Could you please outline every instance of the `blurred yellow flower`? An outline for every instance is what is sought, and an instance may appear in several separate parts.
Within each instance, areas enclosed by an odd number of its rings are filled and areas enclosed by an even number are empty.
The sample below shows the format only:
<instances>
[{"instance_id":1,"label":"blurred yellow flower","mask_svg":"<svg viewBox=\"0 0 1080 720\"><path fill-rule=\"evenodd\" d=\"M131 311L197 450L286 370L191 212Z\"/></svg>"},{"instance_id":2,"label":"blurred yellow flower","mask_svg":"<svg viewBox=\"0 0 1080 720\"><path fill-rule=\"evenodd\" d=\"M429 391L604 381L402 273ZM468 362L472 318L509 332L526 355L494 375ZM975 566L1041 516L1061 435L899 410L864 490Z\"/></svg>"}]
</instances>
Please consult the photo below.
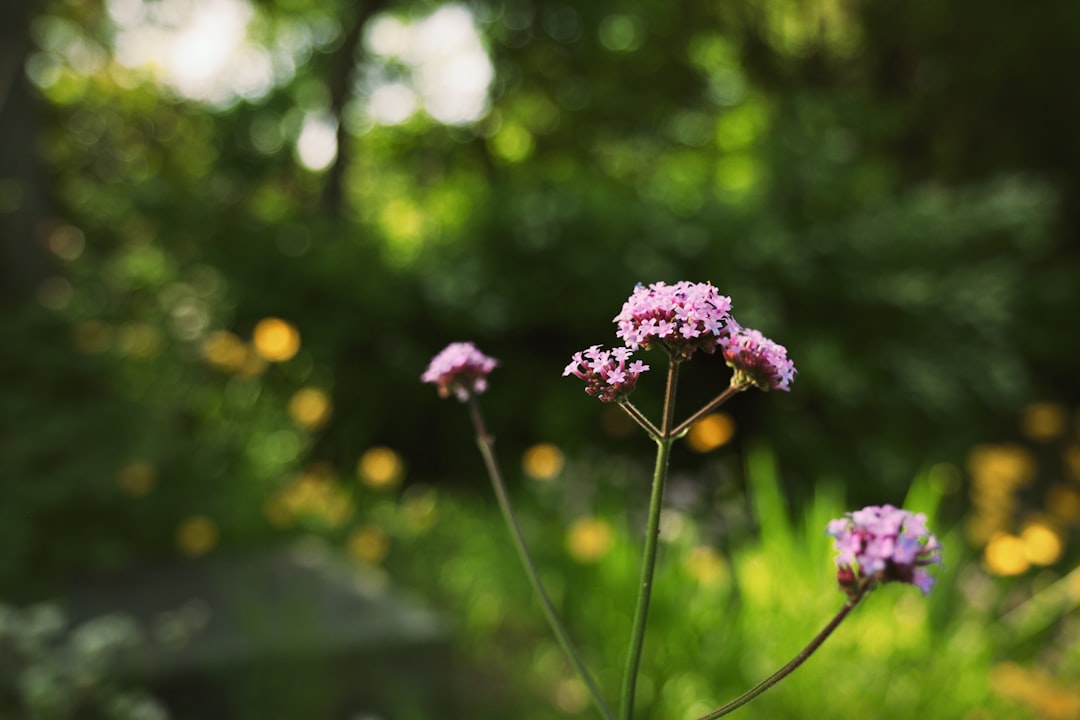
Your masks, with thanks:
<instances>
[{"instance_id":1,"label":"blurred yellow flower","mask_svg":"<svg viewBox=\"0 0 1080 720\"><path fill-rule=\"evenodd\" d=\"M734 434L734 421L730 416L724 413L710 413L694 424L690 429L686 437L686 442L692 451L700 453L707 453L730 442Z\"/></svg>"},{"instance_id":2,"label":"blurred yellow flower","mask_svg":"<svg viewBox=\"0 0 1080 720\"><path fill-rule=\"evenodd\" d=\"M352 497L343 487L336 482L333 469L327 465L316 465L304 471L290 484L269 499L264 507L264 514L271 523L279 527L287 526L299 518L308 518L332 527L338 526L353 516L355 509Z\"/></svg>"},{"instance_id":3,"label":"blurred yellow flower","mask_svg":"<svg viewBox=\"0 0 1080 720\"><path fill-rule=\"evenodd\" d=\"M362 483L372 488L380 490L392 488L400 483L404 475L404 463L400 455L392 449L380 446L369 448L360 458L357 464L357 474Z\"/></svg>"},{"instance_id":4,"label":"blurred yellow flower","mask_svg":"<svg viewBox=\"0 0 1080 720\"><path fill-rule=\"evenodd\" d=\"M202 342L202 355L208 362L216 368L227 372L238 372L249 363L249 356L253 354L247 344L234 334L225 330L220 330L209 333Z\"/></svg>"},{"instance_id":5,"label":"blurred yellow flower","mask_svg":"<svg viewBox=\"0 0 1080 720\"><path fill-rule=\"evenodd\" d=\"M993 667L990 677L990 686L995 694L1017 701L1025 705L1046 720L1074 720L1080 716L1080 687L1073 683L1062 683L1043 671L1027 669L1015 663L1003 662Z\"/></svg>"},{"instance_id":6,"label":"blurred yellow flower","mask_svg":"<svg viewBox=\"0 0 1080 720\"><path fill-rule=\"evenodd\" d=\"M1012 534L1004 533L998 533L991 537L984 551L984 565L989 572L1002 576L1009 576L1022 574L1031 566L1026 556L1026 546L1024 540Z\"/></svg>"},{"instance_id":7,"label":"blurred yellow flower","mask_svg":"<svg viewBox=\"0 0 1080 720\"><path fill-rule=\"evenodd\" d=\"M1063 541L1057 529L1043 521L1034 521L1027 524L1022 531L1020 536L1024 544L1024 555L1026 560L1033 564L1046 566L1057 562L1063 552Z\"/></svg>"},{"instance_id":8,"label":"blurred yellow flower","mask_svg":"<svg viewBox=\"0 0 1080 720\"><path fill-rule=\"evenodd\" d=\"M179 526L176 533L176 543L179 550L183 553L190 556L200 556L211 550L218 542L219 532L216 523L206 516L196 515L185 519Z\"/></svg>"},{"instance_id":9,"label":"blurred yellow flower","mask_svg":"<svg viewBox=\"0 0 1080 720\"><path fill-rule=\"evenodd\" d=\"M358 528L351 533L347 541L347 551L355 559L368 565L377 565L385 558L389 550L389 537L378 527L367 525Z\"/></svg>"},{"instance_id":10,"label":"blurred yellow flower","mask_svg":"<svg viewBox=\"0 0 1080 720\"><path fill-rule=\"evenodd\" d=\"M539 443L529 448L525 453L522 461L524 472L531 478L535 480L550 480L559 474L563 469L565 460L562 451L554 445L547 443Z\"/></svg>"},{"instance_id":11,"label":"blurred yellow flower","mask_svg":"<svg viewBox=\"0 0 1080 720\"><path fill-rule=\"evenodd\" d=\"M1080 444L1072 444L1065 448L1063 455L1067 473L1073 482L1080 484Z\"/></svg>"},{"instance_id":12,"label":"blurred yellow flower","mask_svg":"<svg viewBox=\"0 0 1080 720\"><path fill-rule=\"evenodd\" d=\"M134 323L123 326L120 330L118 342L118 348L123 354L136 359L151 359L160 354L164 341L161 331L156 327L147 323Z\"/></svg>"},{"instance_id":13,"label":"blurred yellow flower","mask_svg":"<svg viewBox=\"0 0 1080 720\"><path fill-rule=\"evenodd\" d=\"M567 532L565 545L568 552L577 561L583 563L594 563L601 559L611 548L614 542L614 533L609 523L605 519L594 517L582 517L573 522Z\"/></svg>"},{"instance_id":14,"label":"blurred yellow flower","mask_svg":"<svg viewBox=\"0 0 1080 720\"><path fill-rule=\"evenodd\" d=\"M1021 446L1004 444L1002 445L984 445L973 448L969 454L968 469L974 483L984 488L1005 486L1010 488L1028 484L1034 478L1036 463L1030 452Z\"/></svg>"},{"instance_id":15,"label":"blurred yellow flower","mask_svg":"<svg viewBox=\"0 0 1080 720\"><path fill-rule=\"evenodd\" d=\"M1029 438L1036 441L1048 441L1060 437L1065 433L1066 425L1066 412L1064 407L1059 404L1050 402L1032 403L1023 409L1021 416L1021 430Z\"/></svg>"},{"instance_id":16,"label":"blurred yellow flower","mask_svg":"<svg viewBox=\"0 0 1080 720\"><path fill-rule=\"evenodd\" d=\"M256 352L264 359L271 362L284 362L295 356L300 347L300 334L295 326L279 318L269 317L261 320L256 324L253 335L253 341Z\"/></svg>"},{"instance_id":17,"label":"blurred yellow flower","mask_svg":"<svg viewBox=\"0 0 1080 720\"><path fill-rule=\"evenodd\" d=\"M1056 483L1047 490L1045 504L1048 511L1061 520L1067 523L1074 523L1080 520L1080 488L1062 483Z\"/></svg>"},{"instance_id":18,"label":"blurred yellow flower","mask_svg":"<svg viewBox=\"0 0 1080 720\"><path fill-rule=\"evenodd\" d=\"M117 484L123 492L134 497L141 497L147 495L153 488L156 483L157 473L155 467L148 462L141 460L131 460L123 465L117 472Z\"/></svg>"},{"instance_id":19,"label":"blurred yellow flower","mask_svg":"<svg viewBox=\"0 0 1080 720\"><path fill-rule=\"evenodd\" d=\"M332 407L330 399L324 391L313 387L305 387L294 393L289 402L289 413L294 422L302 427L312 430L319 428L329 420L332 412Z\"/></svg>"},{"instance_id":20,"label":"blurred yellow flower","mask_svg":"<svg viewBox=\"0 0 1080 720\"><path fill-rule=\"evenodd\" d=\"M727 561L713 548L709 546L699 546L692 549L684 561L684 567L687 573L701 585L707 587L715 587L728 583L730 573Z\"/></svg>"}]
</instances>

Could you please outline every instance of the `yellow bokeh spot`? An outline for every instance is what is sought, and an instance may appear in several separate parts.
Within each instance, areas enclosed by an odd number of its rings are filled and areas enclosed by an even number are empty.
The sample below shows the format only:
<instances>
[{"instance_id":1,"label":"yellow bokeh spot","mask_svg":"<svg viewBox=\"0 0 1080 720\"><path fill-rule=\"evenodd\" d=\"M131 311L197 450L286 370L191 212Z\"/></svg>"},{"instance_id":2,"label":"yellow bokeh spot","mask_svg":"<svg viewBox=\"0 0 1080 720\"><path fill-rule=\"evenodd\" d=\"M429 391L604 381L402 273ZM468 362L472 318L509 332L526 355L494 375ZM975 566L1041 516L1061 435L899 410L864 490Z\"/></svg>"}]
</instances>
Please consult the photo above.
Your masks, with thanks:
<instances>
[{"instance_id":1,"label":"yellow bokeh spot","mask_svg":"<svg viewBox=\"0 0 1080 720\"><path fill-rule=\"evenodd\" d=\"M134 497L141 497L147 495L153 488L156 483L157 473L153 465L145 461L139 460L134 460L124 464L117 472L117 484L124 493Z\"/></svg>"},{"instance_id":2,"label":"yellow bokeh spot","mask_svg":"<svg viewBox=\"0 0 1080 720\"><path fill-rule=\"evenodd\" d=\"M270 523L280 527L288 526L298 518L307 518L331 527L337 527L353 516L355 509L352 497L335 479L333 468L328 465L316 465L300 474L293 482L270 499L264 507L264 513Z\"/></svg>"},{"instance_id":3,"label":"yellow bokeh spot","mask_svg":"<svg viewBox=\"0 0 1080 720\"><path fill-rule=\"evenodd\" d=\"M532 446L525 453L522 461L524 472L531 478L537 480L549 480L555 477L562 471L565 461L562 451L554 445L547 443L541 443Z\"/></svg>"},{"instance_id":4,"label":"yellow bokeh spot","mask_svg":"<svg viewBox=\"0 0 1080 720\"><path fill-rule=\"evenodd\" d=\"M253 335L253 341L256 352L264 359L271 362L284 362L295 356L300 347L300 334L296 327L282 319L273 317L269 317L259 321L255 327Z\"/></svg>"},{"instance_id":5,"label":"yellow bokeh spot","mask_svg":"<svg viewBox=\"0 0 1080 720\"><path fill-rule=\"evenodd\" d=\"M377 565L385 558L389 550L390 541L385 532L375 526L363 526L353 531L347 541L347 551L355 559L368 565Z\"/></svg>"},{"instance_id":6,"label":"yellow bokeh spot","mask_svg":"<svg viewBox=\"0 0 1080 720\"><path fill-rule=\"evenodd\" d=\"M734 434L734 422L730 416L724 413L712 413L702 418L691 427L686 437L686 442L692 451L700 453L709 452L730 442Z\"/></svg>"},{"instance_id":7,"label":"yellow bokeh spot","mask_svg":"<svg viewBox=\"0 0 1080 720\"><path fill-rule=\"evenodd\" d=\"M119 350L129 357L137 359L151 359L160 354L163 343L162 333L155 326L145 323L135 323L124 326L120 331L118 345Z\"/></svg>"},{"instance_id":8,"label":"yellow bokeh spot","mask_svg":"<svg viewBox=\"0 0 1080 720\"><path fill-rule=\"evenodd\" d=\"M1021 429L1026 436L1035 441L1048 441L1062 436L1065 432L1067 420L1065 408L1056 403L1047 402L1029 404L1021 413Z\"/></svg>"},{"instance_id":9,"label":"yellow bokeh spot","mask_svg":"<svg viewBox=\"0 0 1080 720\"><path fill-rule=\"evenodd\" d=\"M1040 717L1050 720L1073 720L1080 716L1080 689L1077 685L1063 682L1040 670L1030 670L1012 662L1003 662L993 667L990 676L990 686L996 694L1022 703Z\"/></svg>"},{"instance_id":10,"label":"yellow bokeh spot","mask_svg":"<svg viewBox=\"0 0 1080 720\"><path fill-rule=\"evenodd\" d=\"M190 556L200 556L211 550L218 542L219 532L216 523L208 517L198 515L187 518L179 525L176 535L176 543L179 550L183 553Z\"/></svg>"},{"instance_id":11,"label":"yellow bokeh spot","mask_svg":"<svg viewBox=\"0 0 1080 720\"><path fill-rule=\"evenodd\" d=\"M282 494L277 493L270 496L264 501L263 508L264 516L269 524L277 528L284 528L290 526L294 520L294 516Z\"/></svg>"},{"instance_id":12,"label":"yellow bokeh spot","mask_svg":"<svg viewBox=\"0 0 1080 720\"><path fill-rule=\"evenodd\" d=\"M1080 483L1080 445L1074 444L1065 448L1063 456L1067 473L1074 482Z\"/></svg>"},{"instance_id":13,"label":"yellow bokeh spot","mask_svg":"<svg viewBox=\"0 0 1080 720\"><path fill-rule=\"evenodd\" d=\"M976 546L985 545L993 536L1006 530L1012 524L1009 514L994 512L992 513L978 513L968 518L965 525L965 533L969 542Z\"/></svg>"},{"instance_id":14,"label":"yellow bokeh spot","mask_svg":"<svg viewBox=\"0 0 1080 720\"><path fill-rule=\"evenodd\" d=\"M590 700L588 692L583 683L575 677L561 679L555 685L552 692L552 702L564 715L576 715L582 713L588 708Z\"/></svg>"},{"instance_id":15,"label":"yellow bokeh spot","mask_svg":"<svg viewBox=\"0 0 1080 720\"><path fill-rule=\"evenodd\" d=\"M1080 488L1062 483L1056 483L1047 490L1046 499L1046 507L1051 514L1068 523L1074 523L1080 520Z\"/></svg>"},{"instance_id":16,"label":"yellow bokeh spot","mask_svg":"<svg viewBox=\"0 0 1080 720\"><path fill-rule=\"evenodd\" d=\"M1074 602L1080 602L1080 568L1075 569L1066 576L1066 591L1069 598Z\"/></svg>"},{"instance_id":17,"label":"yellow bokeh spot","mask_svg":"<svg viewBox=\"0 0 1080 720\"><path fill-rule=\"evenodd\" d=\"M210 363L218 368L233 371L242 365L245 360L247 352L247 347L241 339L229 331L221 330L209 333L202 342L202 356Z\"/></svg>"},{"instance_id":18,"label":"yellow bokeh spot","mask_svg":"<svg viewBox=\"0 0 1080 720\"><path fill-rule=\"evenodd\" d=\"M322 390L311 387L305 387L294 393L289 403L289 414L295 423L307 429L317 429L328 421L332 412L332 405L328 395Z\"/></svg>"},{"instance_id":19,"label":"yellow bokeh spot","mask_svg":"<svg viewBox=\"0 0 1080 720\"><path fill-rule=\"evenodd\" d=\"M995 575L1008 576L1023 574L1029 567L1030 563L1026 556L1026 544L1021 538L1011 534L1003 533L998 533L991 538L984 551L984 564L987 570Z\"/></svg>"},{"instance_id":20,"label":"yellow bokeh spot","mask_svg":"<svg viewBox=\"0 0 1080 720\"><path fill-rule=\"evenodd\" d=\"M218 369L245 377L253 377L262 373L266 367L266 361L256 354L250 346L233 333L223 330L219 330L208 334L202 344L202 354L205 360Z\"/></svg>"},{"instance_id":21,"label":"yellow bokeh spot","mask_svg":"<svg viewBox=\"0 0 1080 720\"><path fill-rule=\"evenodd\" d=\"M685 571L700 584L707 587L714 587L728 583L730 573L727 561L713 548L709 546L700 546L692 549L684 562Z\"/></svg>"},{"instance_id":22,"label":"yellow bokeh spot","mask_svg":"<svg viewBox=\"0 0 1080 720\"><path fill-rule=\"evenodd\" d=\"M1030 483L1035 476L1035 461L1030 452L1024 448L1016 445L985 445L973 448L968 457L968 469L974 482L980 489L994 487L1012 488Z\"/></svg>"},{"instance_id":23,"label":"yellow bokeh spot","mask_svg":"<svg viewBox=\"0 0 1080 720\"><path fill-rule=\"evenodd\" d=\"M1024 545L1024 555L1026 560L1035 565L1050 565L1056 562L1062 554L1063 544L1062 538L1056 529L1045 523L1036 521L1029 524L1023 529L1020 536Z\"/></svg>"},{"instance_id":24,"label":"yellow bokeh spot","mask_svg":"<svg viewBox=\"0 0 1080 720\"><path fill-rule=\"evenodd\" d=\"M398 485L402 480L404 473L404 463L400 455L390 448L378 446L369 449L360 458L357 464L357 474L362 483L375 489L387 489Z\"/></svg>"},{"instance_id":25,"label":"yellow bokeh spot","mask_svg":"<svg viewBox=\"0 0 1080 720\"><path fill-rule=\"evenodd\" d=\"M566 549L575 560L582 563L591 563L596 562L609 552L614 542L614 533L609 523L604 519L592 517L583 517L575 521L568 530L566 538Z\"/></svg>"}]
</instances>

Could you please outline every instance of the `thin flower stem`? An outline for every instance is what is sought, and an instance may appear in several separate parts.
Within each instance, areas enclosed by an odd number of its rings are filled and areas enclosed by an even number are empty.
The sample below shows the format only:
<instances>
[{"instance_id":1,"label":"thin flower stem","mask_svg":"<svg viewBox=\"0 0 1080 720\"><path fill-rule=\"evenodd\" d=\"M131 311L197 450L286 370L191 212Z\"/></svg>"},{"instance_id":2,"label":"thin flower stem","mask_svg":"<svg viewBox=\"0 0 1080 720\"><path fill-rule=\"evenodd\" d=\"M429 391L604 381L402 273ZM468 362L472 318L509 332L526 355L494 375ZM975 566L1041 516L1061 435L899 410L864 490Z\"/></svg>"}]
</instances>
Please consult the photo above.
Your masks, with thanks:
<instances>
[{"instance_id":1,"label":"thin flower stem","mask_svg":"<svg viewBox=\"0 0 1080 720\"><path fill-rule=\"evenodd\" d=\"M677 426L672 433L672 437L679 437L689 430L692 425L732 397L733 395L746 389L749 386L745 384L736 385L732 384L719 395L698 411Z\"/></svg>"},{"instance_id":2,"label":"thin flower stem","mask_svg":"<svg viewBox=\"0 0 1080 720\"><path fill-rule=\"evenodd\" d=\"M632 720L637 680L646 631L658 545L663 494L673 437L671 433L674 412L676 388L679 364L674 358L670 358L661 432L656 436L657 452L646 532L643 562L636 609L631 632L631 639L623 682L620 720Z\"/></svg>"},{"instance_id":3,"label":"thin flower stem","mask_svg":"<svg viewBox=\"0 0 1080 720\"><path fill-rule=\"evenodd\" d=\"M841 623L850 612L866 594L866 589L849 599L833 619L813 638L809 644L784 666L750 690L727 704L697 719L699 720L715 720L732 712L755 699L794 671L814 653Z\"/></svg>"},{"instance_id":4,"label":"thin flower stem","mask_svg":"<svg viewBox=\"0 0 1080 720\"><path fill-rule=\"evenodd\" d=\"M487 432L480 409L475 397L470 397L469 402L470 415L475 429L478 444L501 511L520 559L548 622L563 649L598 710L605 720L616 720L616 716L604 699L599 689L572 642L541 580L537 569L526 546L523 534L511 505L493 447L493 438Z\"/></svg>"},{"instance_id":5,"label":"thin flower stem","mask_svg":"<svg viewBox=\"0 0 1080 720\"><path fill-rule=\"evenodd\" d=\"M646 416L628 401L625 400L618 403L619 407L621 408L645 430L652 438L656 439L660 437L661 433Z\"/></svg>"}]
</instances>

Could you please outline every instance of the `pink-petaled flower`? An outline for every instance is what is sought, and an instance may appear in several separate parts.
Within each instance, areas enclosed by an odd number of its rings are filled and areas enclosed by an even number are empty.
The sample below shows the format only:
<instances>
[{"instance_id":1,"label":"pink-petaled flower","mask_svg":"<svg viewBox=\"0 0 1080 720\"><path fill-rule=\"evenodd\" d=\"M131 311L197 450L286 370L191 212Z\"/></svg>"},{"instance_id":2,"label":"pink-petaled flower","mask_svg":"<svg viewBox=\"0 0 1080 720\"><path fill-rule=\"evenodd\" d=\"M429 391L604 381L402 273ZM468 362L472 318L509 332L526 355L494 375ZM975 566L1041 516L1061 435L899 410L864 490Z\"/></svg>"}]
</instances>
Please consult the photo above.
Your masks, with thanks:
<instances>
[{"instance_id":1,"label":"pink-petaled flower","mask_svg":"<svg viewBox=\"0 0 1080 720\"><path fill-rule=\"evenodd\" d=\"M913 513L887 505L866 507L829 522L827 533L835 539L837 574L839 584L850 596L862 593L883 582L896 581L915 585L925 594L929 594L936 580L924 569L931 564L942 565L941 547L936 538L926 527L926 516L921 513Z\"/></svg>"},{"instance_id":2,"label":"pink-petaled flower","mask_svg":"<svg viewBox=\"0 0 1080 720\"><path fill-rule=\"evenodd\" d=\"M787 358L786 348L765 337L760 331L743 328L732 320L731 333L719 338L718 342L726 362L735 372L731 384L740 385L751 384L764 391L775 390L788 391L797 371L792 361Z\"/></svg>"},{"instance_id":3,"label":"pink-petaled flower","mask_svg":"<svg viewBox=\"0 0 1080 720\"><path fill-rule=\"evenodd\" d=\"M604 402L616 402L624 400L633 390L641 373L648 370L649 366L638 360L626 365L633 353L628 348L616 348L612 350L604 350L597 344L585 350L575 353L563 372L563 376L573 375L585 381L587 394L597 397Z\"/></svg>"},{"instance_id":4,"label":"pink-petaled flower","mask_svg":"<svg viewBox=\"0 0 1080 720\"><path fill-rule=\"evenodd\" d=\"M629 348L635 350L641 347L649 349L659 344L679 360L689 359L697 349L709 353L715 352L717 339L723 336L730 321L731 298L720 294L710 283L694 283L683 281L673 285L657 282L646 286L638 284L614 320L618 327L617 334Z\"/></svg>"},{"instance_id":5,"label":"pink-petaled flower","mask_svg":"<svg viewBox=\"0 0 1080 720\"><path fill-rule=\"evenodd\" d=\"M481 353L472 342L456 342L449 345L432 359L427 369L421 377L422 381L436 384L440 397L447 398L452 393L460 402L466 402L472 395L483 393L487 387L487 376L500 362Z\"/></svg>"}]
</instances>

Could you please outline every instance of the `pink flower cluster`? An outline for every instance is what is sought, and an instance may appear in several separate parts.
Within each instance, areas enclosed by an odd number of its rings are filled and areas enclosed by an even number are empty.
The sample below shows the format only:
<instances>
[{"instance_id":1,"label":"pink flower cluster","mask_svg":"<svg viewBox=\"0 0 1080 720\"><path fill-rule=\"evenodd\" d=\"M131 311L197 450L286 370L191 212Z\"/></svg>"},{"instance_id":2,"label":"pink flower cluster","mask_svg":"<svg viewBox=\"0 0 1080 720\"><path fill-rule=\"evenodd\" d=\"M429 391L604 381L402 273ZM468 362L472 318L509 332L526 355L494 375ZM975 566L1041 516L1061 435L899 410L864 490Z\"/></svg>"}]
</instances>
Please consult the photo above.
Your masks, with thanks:
<instances>
[{"instance_id":1,"label":"pink flower cluster","mask_svg":"<svg viewBox=\"0 0 1080 720\"><path fill-rule=\"evenodd\" d=\"M850 594L860 593L882 582L895 581L916 585L925 594L929 593L936 580L923 569L930 564L942 564L941 547L934 535L926 527L926 516L922 513L913 513L888 505L867 507L830 522L827 533L835 538L836 559L839 585Z\"/></svg>"},{"instance_id":2,"label":"pink flower cluster","mask_svg":"<svg viewBox=\"0 0 1080 720\"><path fill-rule=\"evenodd\" d=\"M639 360L626 364L634 352L626 347L603 350L597 344L583 351L575 353L563 372L563 376L573 375L585 381L587 394L598 397L602 402L615 402L625 399L633 390L641 373L647 371L650 367Z\"/></svg>"},{"instance_id":3,"label":"pink flower cluster","mask_svg":"<svg viewBox=\"0 0 1080 720\"><path fill-rule=\"evenodd\" d=\"M791 382L797 372L792 361L787 358L786 348L765 337L760 331L742 328L733 322L731 333L720 338L719 343L726 362L734 370L733 385L751 384L764 391L775 390L789 391Z\"/></svg>"},{"instance_id":4,"label":"pink flower cluster","mask_svg":"<svg viewBox=\"0 0 1080 720\"><path fill-rule=\"evenodd\" d=\"M465 402L474 394L483 393L487 387L487 376L498 365L498 361L481 353L471 342L457 342L449 345L432 359L427 369L421 377L422 381L436 384L440 397L446 398L452 393L460 402Z\"/></svg>"},{"instance_id":5,"label":"pink flower cluster","mask_svg":"<svg viewBox=\"0 0 1080 720\"><path fill-rule=\"evenodd\" d=\"M632 351L642 347L648 349L660 343L677 359L687 360L698 349L710 354L715 351L717 342L730 322L731 298L721 295L712 284L682 281L672 285L656 282L646 286L638 284L614 320L618 327L617 334Z\"/></svg>"}]
</instances>

